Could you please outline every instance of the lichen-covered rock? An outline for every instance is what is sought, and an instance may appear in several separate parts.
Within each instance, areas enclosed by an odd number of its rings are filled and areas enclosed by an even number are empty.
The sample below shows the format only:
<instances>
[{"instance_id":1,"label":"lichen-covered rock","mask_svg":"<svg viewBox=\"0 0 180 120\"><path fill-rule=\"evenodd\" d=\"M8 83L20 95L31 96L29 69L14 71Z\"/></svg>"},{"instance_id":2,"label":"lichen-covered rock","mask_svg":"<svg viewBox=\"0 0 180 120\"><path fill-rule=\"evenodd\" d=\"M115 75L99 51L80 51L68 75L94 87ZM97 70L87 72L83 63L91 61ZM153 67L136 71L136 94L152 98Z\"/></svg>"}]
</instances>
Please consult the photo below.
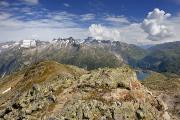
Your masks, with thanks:
<instances>
[{"instance_id":1,"label":"lichen-covered rock","mask_svg":"<svg viewBox=\"0 0 180 120\"><path fill-rule=\"evenodd\" d=\"M0 119L5 119L9 120L16 119L22 119L33 120L37 119L62 120L155 120L153 119L161 120L165 120L172 119L167 111L166 105L159 99L155 97L137 80L136 75L133 70L126 66L119 68L113 69L107 68L99 69L88 72L72 66L67 66L52 62L43 62L45 63L40 63L32 67L25 72L23 77L17 83L12 86L12 90L5 94L1 95L0 100L5 101L0 103ZM7 77L5 85L12 81Z\"/></svg>"},{"instance_id":2,"label":"lichen-covered rock","mask_svg":"<svg viewBox=\"0 0 180 120\"><path fill-rule=\"evenodd\" d=\"M165 109L163 105L159 99L157 99L147 92L147 89L143 87L140 83L136 78L135 73L131 69L126 66L120 68L114 69L99 69L91 72L80 77L80 80L78 81L77 88L74 88L73 92L74 96L79 96L77 97L71 97L61 109L54 112L53 116L60 119L65 120L82 120L86 119L91 120L97 119L98 120L131 120L135 119L144 120L155 120L153 119L163 120L167 118L168 114Z\"/></svg>"},{"instance_id":3,"label":"lichen-covered rock","mask_svg":"<svg viewBox=\"0 0 180 120\"><path fill-rule=\"evenodd\" d=\"M170 73L165 75L158 73L154 72L144 80L143 79L142 84L148 88L148 89L152 91L153 95L156 95L158 100L163 101L159 103L164 107L163 109L167 111L172 115L169 116L167 113L166 113L162 115L168 119L170 118L168 117L174 117L174 119L180 119L180 76L174 74L170 74Z\"/></svg>"}]
</instances>

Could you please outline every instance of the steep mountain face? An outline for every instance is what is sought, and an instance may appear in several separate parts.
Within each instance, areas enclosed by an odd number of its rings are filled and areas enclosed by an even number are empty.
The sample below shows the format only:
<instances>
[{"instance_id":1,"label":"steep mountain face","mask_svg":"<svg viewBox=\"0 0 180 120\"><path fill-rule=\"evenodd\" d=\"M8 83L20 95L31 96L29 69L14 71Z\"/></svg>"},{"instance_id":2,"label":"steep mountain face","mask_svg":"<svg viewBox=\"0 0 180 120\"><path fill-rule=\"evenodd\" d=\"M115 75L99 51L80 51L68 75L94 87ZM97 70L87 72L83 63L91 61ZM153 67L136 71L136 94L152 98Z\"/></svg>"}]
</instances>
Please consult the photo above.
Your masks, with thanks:
<instances>
[{"instance_id":1,"label":"steep mountain face","mask_svg":"<svg viewBox=\"0 0 180 120\"><path fill-rule=\"evenodd\" d=\"M50 61L41 62L34 65L25 69L15 73L0 80L0 119L9 119L7 120L16 119L51 119L70 120L75 119L82 120L86 119L121 120L119 119L127 120L131 120L135 119L140 120L153 120L151 119L165 120L176 119L167 112L167 108L164 102L159 98L153 96L151 92L147 89L137 80L135 72L127 66L123 66L119 68L106 68L88 71L72 66L60 64L56 62Z\"/></svg>"},{"instance_id":2,"label":"steep mountain face","mask_svg":"<svg viewBox=\"0 0 180 120\"><path fill-rule=\"evenodd\" d=\"M148 55L141 60L140 59L139 63L138 63L140 67L144 69L148 69L160 72L169 72L173 73L180 74L180 45L180 41L178 41L176 42L166 43L158 45L155 46L148 49L151 52Z\"/></svg>"},{"instance_id":3,"label":"steep mountain face","mask_svg":"<svg viewBox=\"0 0 180 120\"><path fill-rule=\"evenodd\" d=\"M71 37L70 38L64 39L55 39L51 42L36 41L30 40L25 40L18 42L4 43L0 45L0 52L1 50L0 57L0 75L3 76L33 63L35 63L39 61L48 60L55 60L55 61L67 64L75 65L89 70L94 69L101 67L117 67L122 65L122 63L126 63L135 66L137 61L145 56L146 52L146 51L134 45L131 45L119 42L114 42L107 40L100 41L92 39L92 38L85 39L84 41L76 40Z\"/></svg>"},{"instance_id":4,"label":"steep mountain face","mask_svg":"<svg viewBox=\"0 0 180 120\"><path fill-rule=\"evenodd\" d=\"M148 51L137 46L136 45L123 43L116 41L118 42L114 42L115 44L111 49L114 53L119 54L121 55L124 60L124 62L132 66L133 67L137 67L137 62L143 58L147 55Z\"/></svg>"}]
</instances>

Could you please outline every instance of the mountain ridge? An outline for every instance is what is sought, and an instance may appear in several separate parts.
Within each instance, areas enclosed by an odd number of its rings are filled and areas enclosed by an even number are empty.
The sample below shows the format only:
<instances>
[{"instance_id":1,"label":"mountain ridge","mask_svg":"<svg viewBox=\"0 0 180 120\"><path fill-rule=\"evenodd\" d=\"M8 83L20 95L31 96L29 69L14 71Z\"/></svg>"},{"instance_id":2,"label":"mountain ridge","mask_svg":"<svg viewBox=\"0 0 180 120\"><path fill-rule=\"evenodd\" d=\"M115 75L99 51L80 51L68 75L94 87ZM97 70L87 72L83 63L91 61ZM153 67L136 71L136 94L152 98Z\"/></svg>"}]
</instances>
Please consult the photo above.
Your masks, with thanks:
<instances>
[{"instance_id":1,"label":"mountain ridge","mask_svg":"<svg viewBox=\"0 0 180 120\"><path fill-rule=\"evenodd\" d=\"M154 46L148 49L150 51L143 59L139 61L139 66L144 69L148 69L153 70L159 72L168 72L173 73L180 74L180 45L180 41L175 41L177 42L172 42L156 45L158 46Z\"/></svg>"},{"instance_id":2,"label":"mountain ridge","mask_svg":"<svg viewBox=\"0 0 180 120\"><path fill-rule=\"evenodd\" d=\"M1 54L0 55L0 60L2 61L0 67L0 71L1 75L10 73L14 71L16 71L11 68L17 69L38 61L45 60L54 60L62 63L75 65L84 68L91 69L95 69L99 67L107 67L107 66L111 67L120 66L122 62L129 63L127 62L135 61L146 54L143 52L145 51L140 48L133 45L130 45L116 41L104 40L101 41L92 39L86 40L83 42L79 42L71 37L66 39L60 39L62 38L55 39L50 43L51 42L36 41L36 47L32 46L28 48L21 47L21 44L14 43L7 48L2 48L2 45L0 45ZM142 53L135 56L131 52Z\"/></svg>"},{"instance_id":3,"label":"mountain ridge","mask_svg":"<svg viewBox=\"0 0 180 120\"><path fill-rule=\"evenodd\" d=\"M142 49L142 48L132 44L123 43L118 41L102 40L97 40L90 37L84 40L78 40L71 37L65 39L60 38L51 40L53 42L48 42L36 40L33 41L36 42L36 46L32 46L26 41L31 41L29 40L21 41L19 43L15 42L9 42L6 44L0 44L0 62L1 60L0 67L0 75L3 76L7 74L11 73L26 66L40 61L47 60L54 60L61 63L69 64L78 66L89 70L94 69L101 67L117 67L123 64L127 64L135 68L139 68L147 70L151 70L159 72L167 72L179 74L179 67L180 63L179 58L180 57L178 52L180 47L178 46L180 42L173 42L161 44L151 47L148 49ZM31 46L27 47L28 44ZM25 47L22 45L26 45Z\"/></svg>"}]
</instances>

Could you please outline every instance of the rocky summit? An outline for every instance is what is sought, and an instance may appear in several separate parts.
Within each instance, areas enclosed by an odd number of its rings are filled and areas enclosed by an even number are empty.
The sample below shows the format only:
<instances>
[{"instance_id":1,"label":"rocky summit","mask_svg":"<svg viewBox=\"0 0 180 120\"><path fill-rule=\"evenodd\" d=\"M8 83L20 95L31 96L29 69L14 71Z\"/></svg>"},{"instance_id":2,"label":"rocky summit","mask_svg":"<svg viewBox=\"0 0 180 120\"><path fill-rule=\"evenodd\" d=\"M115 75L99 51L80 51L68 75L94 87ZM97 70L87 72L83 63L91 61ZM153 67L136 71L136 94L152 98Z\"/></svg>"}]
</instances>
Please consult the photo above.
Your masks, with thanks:
<instances>
[{"instance_id":1,"label":"rocky summit","mask_svg":"<svg viewBox=\"0 0 180 120\"><path fill-rule=\"evenodd\" d=\"M100 68L95 70L89 71L73 66L60 64L56 62L52 61L48 61L44 62L41 62L5 77L0 80L0 120L40 120L38 119L47 120L168 120L175 119L167 110L167 106L160 98L155 96L145 87L138 81L135 73L132 69L125 65L121 67L117 68Z\"/></svg>"}]
</instances>

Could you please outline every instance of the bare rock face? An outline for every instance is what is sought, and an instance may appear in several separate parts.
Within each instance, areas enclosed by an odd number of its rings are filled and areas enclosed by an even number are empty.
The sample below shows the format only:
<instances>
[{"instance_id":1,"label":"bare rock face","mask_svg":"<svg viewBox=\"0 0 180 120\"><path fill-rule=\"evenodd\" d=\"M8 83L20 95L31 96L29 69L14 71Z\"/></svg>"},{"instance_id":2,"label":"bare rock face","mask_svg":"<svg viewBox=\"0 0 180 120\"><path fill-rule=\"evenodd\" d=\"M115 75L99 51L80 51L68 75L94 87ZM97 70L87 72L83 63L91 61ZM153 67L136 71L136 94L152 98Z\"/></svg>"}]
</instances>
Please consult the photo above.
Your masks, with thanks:
<instances>
[{"instance_id":1,"label":"bare rock face","mask_svg":"<svg viewBox=\"0 0 180 120\"><path fill-rule=\"evenodd\" d=\"M172 119L167 111L166 105L159 99L155 97L137 80L135 72L127 66L124 66L120 68L112 69L106 68L94 70L89 72L78 68L77 67L59 64L55 62L44 62L36 65L28 69L24 72L22 71L16 74L16 78L13 82L13 75L3 79L1 84L0 91L5 88L7 84L10 84L11 90L3 94L0 93L0 119L5 119L9 120L16 119L26 119L31 120L35 119L64 120L155 120L153 119L162 120L167 120Z\"/></svg>"}]
</instances>

